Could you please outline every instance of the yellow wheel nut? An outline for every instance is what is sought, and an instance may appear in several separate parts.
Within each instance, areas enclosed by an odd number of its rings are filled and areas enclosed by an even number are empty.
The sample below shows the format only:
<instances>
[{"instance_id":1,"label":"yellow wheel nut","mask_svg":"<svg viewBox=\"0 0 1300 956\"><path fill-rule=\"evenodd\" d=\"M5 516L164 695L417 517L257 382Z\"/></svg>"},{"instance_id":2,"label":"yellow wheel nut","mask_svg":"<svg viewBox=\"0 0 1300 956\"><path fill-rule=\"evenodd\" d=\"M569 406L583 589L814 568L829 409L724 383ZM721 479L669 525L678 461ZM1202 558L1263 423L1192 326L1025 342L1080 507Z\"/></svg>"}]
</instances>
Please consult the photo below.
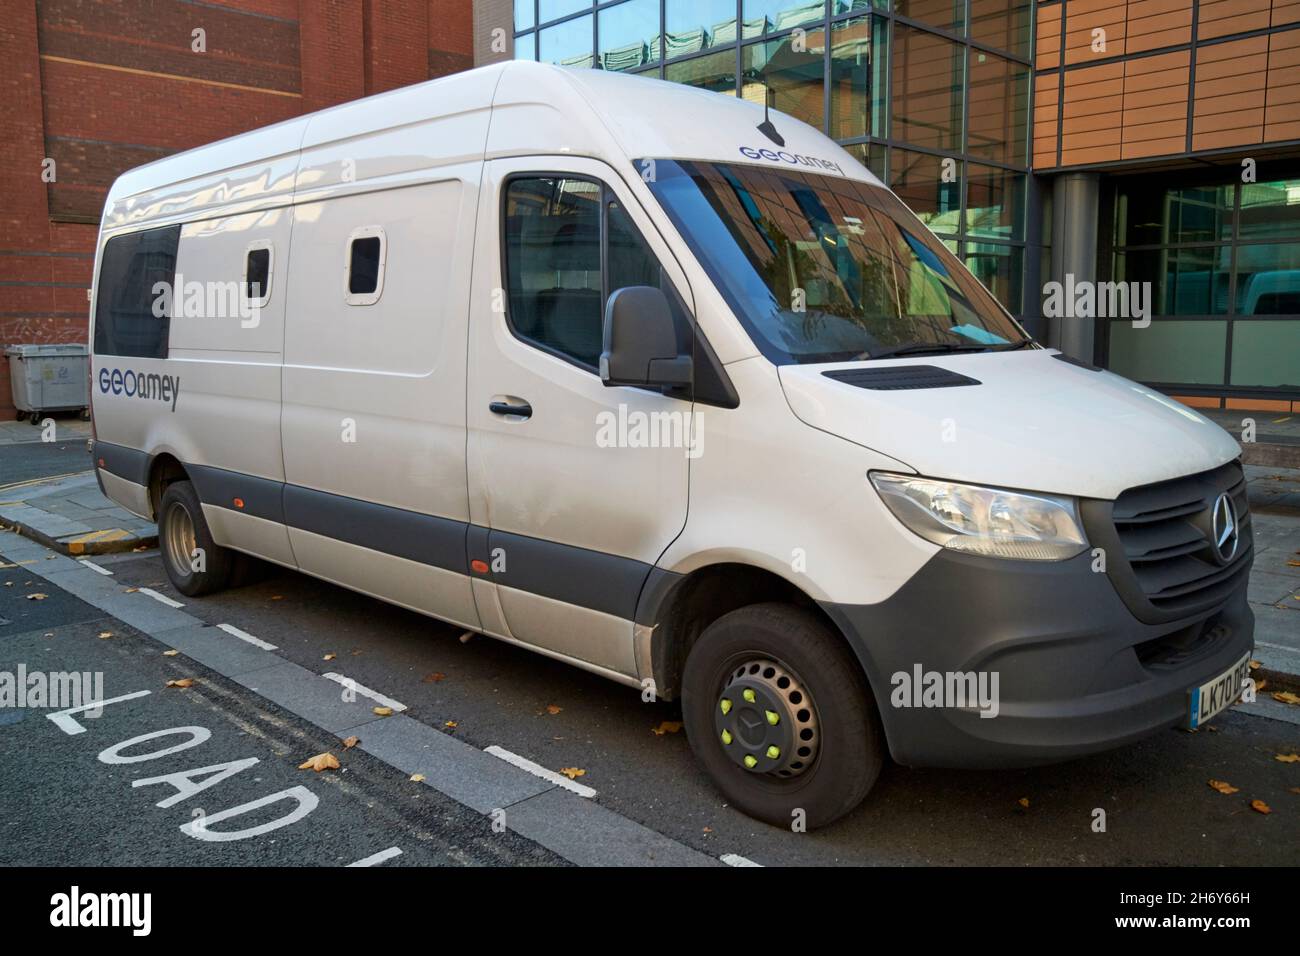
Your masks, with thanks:
<instances>
[{"instance_id":1,"label":"yellow wheel nut","mask_svg":"<svg viewBox=\"0 0 1300 956\"><path fill-rule=\"evenodd\" d=\"M754 703L756 700L756 695L752 689L743 689L742 695L745 701L749 703Z\"/></svg>"},{"instance_id":2,"label":"yellow wheel nut","mask_svg":"<svg viewBox=\"0 0 1300 956\"><path fill-rule=\"evenodd\" d=\"M727 715L731 710L733 705L731 699L723 698L720 705L722 714Z\"/></svg>"},{"instance_id":3,"label":"yellow wheel nut","mask_svg":"<svg viewBox=\"0 0 1300 956\"><path fill-rule=\"evenodd\" d=\"M731 745L733 738L729 731L723 730L721 734L722 742L726 745Z\"/></svg>"},{"instance_id":4,"label":"yellow wheel nut","mask_svg":"<svg viewBox=\"0 0 1300 956\"><path fill-rule=\"evenodd\" d=\"M776 745L772 745L767 748L766 755L769 759L777 759L780 755L780 750Z\"/></svg>"},{"instance_id":5,"label":"yellow wheel nut","mask_svg":"<svg viewBox=\"0 0 1300 956\"><path fill-rule=\"evenodd\" d=\"M751 755L746 755L743 760L744 765L749 769L753 769L757 763L757 759Z\"/></svg>"},{"instance_id":6,"label":"yellow wheel nut","mask_svg":"<svg viewBox=\"0 0 1300 956\"><path fill-rule=\"evenodd\" d=\"M764 712L769 725L776 726L779 722L779 715L775 712L769 710Z\"/></svg>"}]
</instances>

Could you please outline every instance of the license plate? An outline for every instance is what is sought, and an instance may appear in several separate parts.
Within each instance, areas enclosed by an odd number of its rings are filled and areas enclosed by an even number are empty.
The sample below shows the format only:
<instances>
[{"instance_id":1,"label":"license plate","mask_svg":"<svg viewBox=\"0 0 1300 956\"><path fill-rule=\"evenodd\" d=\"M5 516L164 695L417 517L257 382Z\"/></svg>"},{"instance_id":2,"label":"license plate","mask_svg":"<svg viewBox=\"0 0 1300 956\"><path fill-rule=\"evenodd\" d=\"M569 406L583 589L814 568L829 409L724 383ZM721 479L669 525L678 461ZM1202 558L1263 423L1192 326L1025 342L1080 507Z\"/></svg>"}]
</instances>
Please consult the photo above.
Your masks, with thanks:
<instances>
[{"instance_id":1,"label":"license plate","mask_svg":"<svg viewBox=\"0 0 1300 956\"><path fill-rule=\"evenodd\" d=\"M1245 681L1249 673L1249 663L1250 657L1249 652L1237 663L1221 674L1189 692L1190 700L1188 727L1193 730L1207 722L1237 700L1243 691Z\"/></svg>"}]
</instances>

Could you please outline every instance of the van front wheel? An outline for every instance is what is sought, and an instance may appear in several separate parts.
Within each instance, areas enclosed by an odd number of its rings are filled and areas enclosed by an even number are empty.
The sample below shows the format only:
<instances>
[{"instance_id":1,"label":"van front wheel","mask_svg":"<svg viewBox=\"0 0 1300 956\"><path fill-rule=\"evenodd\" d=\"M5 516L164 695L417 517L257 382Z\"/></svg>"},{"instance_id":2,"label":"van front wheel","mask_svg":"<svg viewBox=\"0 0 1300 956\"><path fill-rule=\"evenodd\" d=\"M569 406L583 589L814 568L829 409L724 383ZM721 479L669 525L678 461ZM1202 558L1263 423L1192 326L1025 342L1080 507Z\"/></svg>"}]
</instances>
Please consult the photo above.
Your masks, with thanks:
<instances>
[{"instance_id":1,"label":"van front wheel","mask_svg":"<svg viewBox=\"0 0 1300 956\"><path fill-rule=\"evenodd\" d=\"M160 549L168 578L178 591L188 596L199 596L221 590L228 586L234 558L233 552L215 543L204 518L200 502L190 481L174 481L166 487L160 503L158 528Z\"/></svg>"},{"instance_id":2,"label":"van front wheel","mask_svg":"<svg viewBox=\"0 0 1300 956\"><path fill-rule=\"evenodd\" d=\"M731 611L706 628L689 652L683 675L683 714L690 745L728 802L754 817L780 827L804 825L809 829L831 823L857 806L874 784L883 764L884 744L873 699L860 667L842 640L811 612L786 604L759 604Z\"/></svg>"}]
</instances>

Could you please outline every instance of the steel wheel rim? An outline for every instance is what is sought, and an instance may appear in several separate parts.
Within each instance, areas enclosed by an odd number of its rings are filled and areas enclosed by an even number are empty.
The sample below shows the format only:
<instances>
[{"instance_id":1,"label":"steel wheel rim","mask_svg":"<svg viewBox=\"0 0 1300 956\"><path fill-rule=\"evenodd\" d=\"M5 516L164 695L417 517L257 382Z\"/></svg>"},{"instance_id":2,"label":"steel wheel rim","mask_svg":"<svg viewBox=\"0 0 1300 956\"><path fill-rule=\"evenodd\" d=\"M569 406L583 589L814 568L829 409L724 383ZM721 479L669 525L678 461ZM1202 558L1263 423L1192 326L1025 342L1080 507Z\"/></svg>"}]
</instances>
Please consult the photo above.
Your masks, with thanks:
<instances>
[{"instance_id":1,"label":"steel wheel rim","mask_svg":"<svg viewBox=\"0 0 1300 956\"><path fill-rule=\"evenodd\" d=\"M756 655L734 660L724 676L713 707L716 740L729 759L747 773L784 779L800 776L814 767L820 750L819 717L814 700L806 685L791 668L776 659Z\"/></svg>"}]
</instances>

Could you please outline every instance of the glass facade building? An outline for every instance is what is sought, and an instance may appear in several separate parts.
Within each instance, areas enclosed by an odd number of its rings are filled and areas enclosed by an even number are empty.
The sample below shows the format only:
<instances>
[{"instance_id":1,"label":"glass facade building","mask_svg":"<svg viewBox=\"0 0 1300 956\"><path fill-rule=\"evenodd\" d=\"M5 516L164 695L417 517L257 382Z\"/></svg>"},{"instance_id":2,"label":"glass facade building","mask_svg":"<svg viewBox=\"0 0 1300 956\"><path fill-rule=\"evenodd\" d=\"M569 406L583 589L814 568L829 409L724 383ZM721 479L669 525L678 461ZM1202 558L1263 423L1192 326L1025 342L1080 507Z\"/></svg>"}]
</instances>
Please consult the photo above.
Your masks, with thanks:
<instances>
[{"instance_id":1,"label":"glass facade building","mask_svg":"<svg viewBox=\"0 0 1300 956\"><path fill-rule=\"evenodd\" d=\"M897 0L891 5L856 0L622 0L594 5L582 0L514 0L515 56L564 65L641 73L763 103L810 123L841 143L894 188L904 200L984 282L1014 314L1023 314L1029 155L1032 12L1030 0Z\"/></svg>"},{"instance_id":2,"label":"glass facade building","mask_svg":"<svg viewBox=\"0 0 1300 956\"><path fill-rule=\"evenodd\" d=\"M1244 0L1249 17L1222 0L1134 0L1118 5L1072 0L513 0L513 56L565 65L644 74L762 103L816 125L883 179L1031 332L1046 342L1199 405L1300 411L1300 108L1300 4L1281 0ZM1069 275L1078 280L1149 283L1152 309L1150 324L1103 316L1063 325L1043 313L1046 285ZM1243 157L1250 158L1253 178L1242 177Z\"/></svg>"}]
</instances>

